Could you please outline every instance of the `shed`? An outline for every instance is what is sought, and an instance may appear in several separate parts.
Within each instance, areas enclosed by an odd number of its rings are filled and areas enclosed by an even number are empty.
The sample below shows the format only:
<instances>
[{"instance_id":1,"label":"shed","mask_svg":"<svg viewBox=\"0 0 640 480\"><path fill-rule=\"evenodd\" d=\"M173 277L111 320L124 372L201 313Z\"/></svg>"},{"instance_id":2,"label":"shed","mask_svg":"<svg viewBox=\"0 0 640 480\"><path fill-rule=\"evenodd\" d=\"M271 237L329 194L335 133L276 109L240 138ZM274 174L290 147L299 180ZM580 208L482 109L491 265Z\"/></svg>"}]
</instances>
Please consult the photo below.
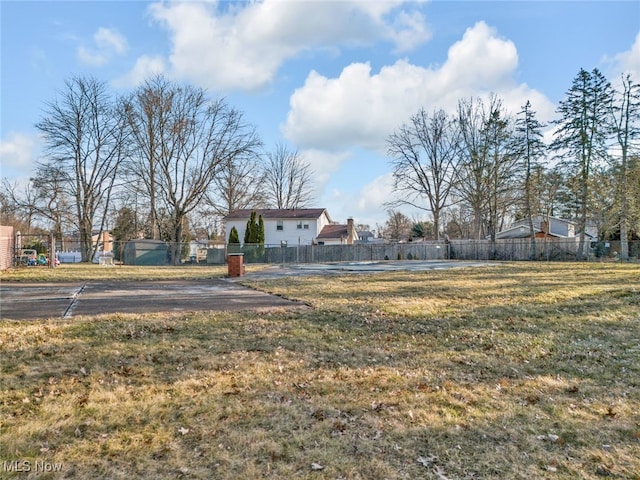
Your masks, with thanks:
<instances>
[{"instance_id":1,"label":"shed","mask_svg":"<svg viewBox=\"0 0 640 480\"><path fill-rule=\"evenodd\" d=\"M124 247L124 265L130 265L153 266L164 266L169 264L169 251L165 242L158 240L142 239L144 240L133 240L126 243Z\"/></svg>"}]
</instances>

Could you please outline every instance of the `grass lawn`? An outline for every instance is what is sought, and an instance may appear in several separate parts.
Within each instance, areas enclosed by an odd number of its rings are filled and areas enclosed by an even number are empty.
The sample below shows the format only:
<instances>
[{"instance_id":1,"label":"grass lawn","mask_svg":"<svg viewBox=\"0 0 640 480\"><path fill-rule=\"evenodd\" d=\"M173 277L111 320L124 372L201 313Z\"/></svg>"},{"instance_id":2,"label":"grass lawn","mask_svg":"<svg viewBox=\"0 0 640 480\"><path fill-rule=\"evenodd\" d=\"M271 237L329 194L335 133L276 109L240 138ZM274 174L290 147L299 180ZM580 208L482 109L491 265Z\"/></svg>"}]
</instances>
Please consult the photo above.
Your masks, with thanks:
<instances>
[{"instance_id":1,"label":"grass lawn","mask_svg":"<svg viewBox=\"0 0 640 480\"><path fill-rule=\"evenodd\" d=\"M243 280L249 286L307 302L309 309L222 313L115 315L31 322L0 321L0 478L157 479L451 479L640 479L640 267L630 264L518 263L483 268L359 275L289 277L266 281ZM182 270L163 269L137 278L183 275ZM69 278L62 268L49 271L47 281ZM190 275L223 275L225 271L192 269ZM84 278L107 269L85 267Z\"/></svg>"}]
</instances>

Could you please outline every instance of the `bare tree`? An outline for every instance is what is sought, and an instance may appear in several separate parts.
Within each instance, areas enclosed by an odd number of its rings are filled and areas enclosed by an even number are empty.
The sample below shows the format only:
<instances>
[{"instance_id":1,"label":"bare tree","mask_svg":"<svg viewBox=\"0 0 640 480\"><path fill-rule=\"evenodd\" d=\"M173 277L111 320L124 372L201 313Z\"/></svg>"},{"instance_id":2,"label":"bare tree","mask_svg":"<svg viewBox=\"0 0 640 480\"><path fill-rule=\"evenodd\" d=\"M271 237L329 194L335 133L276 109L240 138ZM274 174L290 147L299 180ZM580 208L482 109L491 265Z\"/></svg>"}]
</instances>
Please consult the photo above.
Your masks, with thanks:
<instances>
[{"instance_id":1,"label":"bare tree","mask_svg":"<svg viewBox=\"0 0 640 480\"><path fill-rule=\"evenodd\" d=\"M264 181L265 175L264 167L260 164L258 155L254 156L229 157L226 162L220 166L221 170L214 180L211 193L206 197L206 203L210 208L212 214L222 217L237 209L265 208L267 204Z\"/></svg>"},{"instance_id":2,"label":"bare tree","mask_svg":"<svg viewBox=\"0 0 640 480\"><path fill-rule=\"evenodd\" d=\"M554 133L554 139L551 148L561 155L563 168L576 179L577 191L577 198L579 202L578 228L580 232L578 251L576 255L577 259L584 258L585 250L586 229L590 191L590 181L595 163L607 160L607 147L606 142L612 130L609 116L613 92L610 84L597 68L590 72L581 69L567 93L566 98L559 103L558 112L562 117L554 123L559 127Z\"/></svg>"},{"instance_id":3,"label":"bare tree","mask_svg":"<svg viewBox=\"0 0 640 480\"><path fill-rule=\"evenodd\" d=\"M495 244L496 233L504 227L504 220L509 210L516 203L515 194L518 183L519 173L517 167L517 157L513 152L512 146L513 126L512 120L504 111L501 100L492 96L489 107L489 115L485 122L484 129L487 152L489 156L488 185L488 213L487 217L488 227L491 242Z\"/></svg>"},{"instance_id":4,"label":"bare tree","mask_svg":"<svg viewBox=\"0 0 640 480\"><path fill-rule=\"evenodd\" d=\"M27 184L19 186L17 182L10 183L7 179L3 179L3 191L14 207L22 213L23 218L28 219L27 225L31 225L35 221L40 220L45 223L44 227L51 231L64 249L64 233L73 224L72 203L69 197L64 190L64 178L56 168L43 167L37 176L30 178Z\"/></svg>"},{"instance_id":5,"label":"bare tree","mask_svg":"<svg viewBox=\"0 0 640 480\"><path fill-rule=\"evenodd\" d=\"M483 228L486 206L486 193L488 189L488 157L483 133L485 113L483 102L472 98L468 100L460 100L458 104L458 120L460 131L461 145L459 171L459 180L457 186L456 193L463 203L467 205L473 213L474 237L480 239L483 235Z\"/></svg>"},{"instance_id":6,"label":"bare tree","mask_svg":"<svg viewBox=\"0 0 640 480\"><path fill-rule=\"evenodd\" d=\"M387 210L388 217L383 228L383 235L378 235L390 240L395 241L405 240L410 237L413 224L409 218L404 214L396 210Z\"/></svg>"},{"instance_id":7,"label":"bare tree","mask_svg":"<svg viewBox=\"0 0 640 480\"><path fill-rule=\"evenodd\" d=\"M159 211L166 211L166 237L171 243L173 264L179 263L187 215L202 205L213 183L226 165L235 160L255 156L261 144L254 128L245 123L240 112L232 108L222 99L210 100L202 89L189 86L181 86L158 79L157 85L147 84L144 96L137 100L145 102L134 110L138 112L129 123L141 133L134 135L141 157L153 170L153 181L148 180L149 172L147 168L134 173L146 178L148 193L154 192L156 222ZM145 125L148 135L142 134ZM128 108L130 120L132 107ZM142 117L140 111L144 112L148 116Z\"/></svg>"},{"instance_id":8,"label":"bare tree","mask_svg":"<svg viewBox=\"0 0 640 480\"><path fill-rule=\"evenodd\" d=\"M158 163L163 154L163 137L170 135L171 126L170 122L172 105L176 87L161 75L146 81L128 100L125 105L125 112L132 139L132 155L130 160L127 164L127 170L134 180L131 184L141 195L148 200L150 230L152 239L160 239L157 200L158 193L157 176Z\"/></svg>"},{"instance_id":9,"label":"bare tree","mask_svg":"<svg viewBox=\"0 0 640 480\"><path fill-rule=\"evenodd\" d=\"M628 240L629 236L629 214L630 192L628 179L630 150L635 146L637 152L638 146L636 142L640 137L640 84L633 82L630 75L625 75L622 80L622 92L616 92L611 110L612 122L614 126L614 133L617 144L620 150L619 162L617 166L618 176L618 194L620 201L619 214L620 218L619 223L621 248L620 255L620 260L627 260L629 256Z\"/></svg>"},{"instance_id":10,"label":"bare tree","mask_svg":"<svg viewBox=\"0 0 640 480\"><path fill-rule=\"evenodd\" d=\"M16 230L22 233L30 233L32 227L37 217L37 212L34 205L36 196L31 181L25 185L19 185L17 181L11 182L6 178L2 178L2 188L0 191L0 200L2 221L1 224L14 226Z\"/></svg>"},{"instance_id":11,"label":"bare tree","mask_svg":"<svg viewBox=\"0 0 640 480\"><path fill-rule=\"evenodd\" d=\"M283 144L278 144L272 152L268 152L266 157L264 182L268 204L280 209L288 209L301 208L310 205L314 198L312 171L310 165L304 161L297 151L290 151Z\"/></svg>"},{"instance_id":12,"label":"bare tree","mask_svg":"<svg viewBox=\"0 0 640 480\"><path fill-rule=\"evenodd\" d=\"M501 100L492 95L487 105L480 100L460 100L458 107L458 118L462 146L459 167L459 180L457 184L457 196L474 212L475 238L482 238L483 234L488 234L494 244L496 234L503 225L506 214L515 203L515 192L517 175L516 158L512 150L512 120L505 112Z\"/></svg>"},{"instance_id":13,"label":"bare tree","mask_svg":"<svg viewBox=\"0 0 640 480\"><path fill-rule=\"evenodd\" d=\"M45 117L35 125L43 136L46 156L38 165L36 175L45 176L54 170L64 192L73 198L75 205L75 222L79 232L82 262L92 261L99 246L92 241L93 230L96 225L99 235L103 231L112 193L120 165L125 154L125 131L121 111L107 92L105 84L91 77L75 77L66 82L66 88L58 99L47 105Z\"/></svg>"},{"instance_id":14,"label":"bare tree","mask_svg":"<svg viewBox=\"0 0 640 480\"><path fill-rule=\"evenodd\" d=\"M392 202L392 206L405 204L430 211L432 215L436 240L440 239L440 222L441 212L449 205L451 193L456 186L457 178L457 166L459 143L459 133L456 123L442 110L437 110L430 117L423 108L411 117L409 125L404 125L387 139L388 153L393 159L394 190L400 194L400 199ZM426 209L423 202L425 198L428 204Z\"/></svg>"}]
</instances>

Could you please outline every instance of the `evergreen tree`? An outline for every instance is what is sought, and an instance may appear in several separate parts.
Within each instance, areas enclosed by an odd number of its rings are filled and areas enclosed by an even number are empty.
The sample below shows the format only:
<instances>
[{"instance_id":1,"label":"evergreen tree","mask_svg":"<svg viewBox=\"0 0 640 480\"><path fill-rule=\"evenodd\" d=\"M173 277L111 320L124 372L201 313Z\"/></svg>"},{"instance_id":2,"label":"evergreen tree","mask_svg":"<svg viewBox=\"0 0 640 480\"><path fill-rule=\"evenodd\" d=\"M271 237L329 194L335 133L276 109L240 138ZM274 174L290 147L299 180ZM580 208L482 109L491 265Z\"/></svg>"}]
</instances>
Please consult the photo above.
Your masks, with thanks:
<instances>
[{"instance_id":1,"label":"evergreen tree","mask_svg":"<svg viewBox=\"0 0 640 480\"><path fill-rule=\"evenodd\" d=\"M248 220L247 221L245 230L243 243L248 244L253 243L252 240L254 234L253 233L253 220L254 214L252 211L252 217Z\"/></svg>"},{"instance_id":2,"label":"evergreen tree","mask_svg":"<svg viewBox=\"0 0 640 480\"><path fill-rule=\"evenodd\" d=\"M256 212L252 210L250 218L247 222L244 239L244 243L247 244L254 245L264 243L264 224L261 215L259 221L256 220ZM259 223L262 222L262 225Z\"/></svg>"},{"instance_id":3,"label":"evergreen tree","mask_svg":"<svg viewBox=\"0 0 640 480\"><path fill-rule=\"evenodd\" d=\"M604 161L607 157L607 140L612 130L609 116L613 93L611 85L597 68L590 73L581 68L564 100L560 101L558 109L561 118L555 122L558 127L554 134L552 149L559 153L564 168L570 176L576 180L576 195L579 205L577 224L580 234L579 246L576 254L577 260L585 257L585 233L590 195L590 182L593 170L598 161Z\"/></svg>"},{"instance_id":4,"label":"evergreen tree","mask_svg":"<svg viewBox=\"0 0 640 480\"><path fill-rule=\"evenodd\" d=\"M232 228L230 232L229 239L229 244L239 244L240 242L238 232L234 225Z\"/></svg>"},{"instance_id":5,"label":"evergreen tree","mask_svg":"<svg viewBox=\"0 0 640 480\"><path fill-rule=\"evenodd\" d=\"M542 125L538 122L532 109L529 100L523 107L516 122L515 135L515 153L518 157L520 166L524 172L522 182L522 192L524 207L524 211L531 233L530 256L531 260L536 258L536 251L535 236L533 228L533 215L542 213L534 210L537 194L535 186L536 182L536 170L541 167L540 159L544 156L545 148L541 131Z\"/></svg>"},{"instance_id":6,"label":"evergreen tree","mask_svg":"<svg viewBox=\"0 0 640 480\"><path fill-rule=\"evenodd\" d=\"M265 241L265 237L264 222L262 215L259 216L258 225L258 236L257 240L260 245L264 245Z\"/></svg>"}]
</instances>

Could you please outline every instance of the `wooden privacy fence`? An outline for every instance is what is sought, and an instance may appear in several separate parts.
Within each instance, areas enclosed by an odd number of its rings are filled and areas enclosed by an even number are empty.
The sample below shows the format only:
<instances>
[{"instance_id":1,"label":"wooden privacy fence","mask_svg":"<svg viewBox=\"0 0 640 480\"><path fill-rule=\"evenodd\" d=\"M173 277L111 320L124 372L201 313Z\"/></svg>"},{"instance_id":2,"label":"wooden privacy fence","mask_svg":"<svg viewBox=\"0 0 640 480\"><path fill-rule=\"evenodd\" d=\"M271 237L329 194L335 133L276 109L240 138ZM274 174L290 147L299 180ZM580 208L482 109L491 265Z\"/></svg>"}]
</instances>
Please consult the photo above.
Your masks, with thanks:
<instances>
[{"instance_id":1,"label":"wooden privacy fence","mask_svg":"<svg viewBox=\"0 0 640 480\"><path fill-rule=\"evenodd\" d=\"M358 262L392 260L439 260L447 258L447 246L445 242L419 242L414 243L376 244L329 245L266 246L252 245L237 246L228 245L229 253L244 253L244 263L321 263L344 262Z\"/></svg>"},{"instance_id":2,"label":"wooden privacy fence","mask_svg":"<svg viewBox=\"0 0 640 480\"><path fill-rule=\"evenodd\" d=\"M531 248L531 239L513 239L497 240L494 244L489 240L463 240L415 242L403 243L341 245L327 246L319 245L281 246L233 245L227 246L230 253L244 253L244 263L319 263L397 260L440 260L447 259L470 260L535 261L576 261L579 244L579 239L548 238L550 239L536 239L534 252ZM616 259L619 251L619 242L594 242L587 239L582 259L590 261L605 259ZM631 259L638 259L640 255L640 242L629 242L629 255ZM215 264L225 260L218 250Z\"/></svg>"},{"instance_id":3,"label":"wooden privacy fence","mask_svg":"<svg viewBox=\"0 0 640 480\"><path fill-rule=\"evenodd\" d=\"M492 260L515 261L531 260L538 261L572 261L577 259L579 248L579 238L558 238L536 239L535 244L535 249L532 249L531 239L522 239L512 239L496 240L494 244L489 240L451 240L449 246L449 254L451 259L468 260ZM586 239L582 259L587 260L593 260L603 258L615 258L619 248L619 242L597 242ZM638 253L635 243L631 242L629 251L630 257L637 257Z\"/></svg>"},{"instance_id":4,"label":"wooden privacy fence","mask_svg":"<svg viewBox=\"0 0 640 480\"><path fill-rule=\"evenodd\" d=\"M4 270L9 268L13 265L14 249L14 241L13 226L0 226L0 270Z\"/></svg>"}]
</instances>

